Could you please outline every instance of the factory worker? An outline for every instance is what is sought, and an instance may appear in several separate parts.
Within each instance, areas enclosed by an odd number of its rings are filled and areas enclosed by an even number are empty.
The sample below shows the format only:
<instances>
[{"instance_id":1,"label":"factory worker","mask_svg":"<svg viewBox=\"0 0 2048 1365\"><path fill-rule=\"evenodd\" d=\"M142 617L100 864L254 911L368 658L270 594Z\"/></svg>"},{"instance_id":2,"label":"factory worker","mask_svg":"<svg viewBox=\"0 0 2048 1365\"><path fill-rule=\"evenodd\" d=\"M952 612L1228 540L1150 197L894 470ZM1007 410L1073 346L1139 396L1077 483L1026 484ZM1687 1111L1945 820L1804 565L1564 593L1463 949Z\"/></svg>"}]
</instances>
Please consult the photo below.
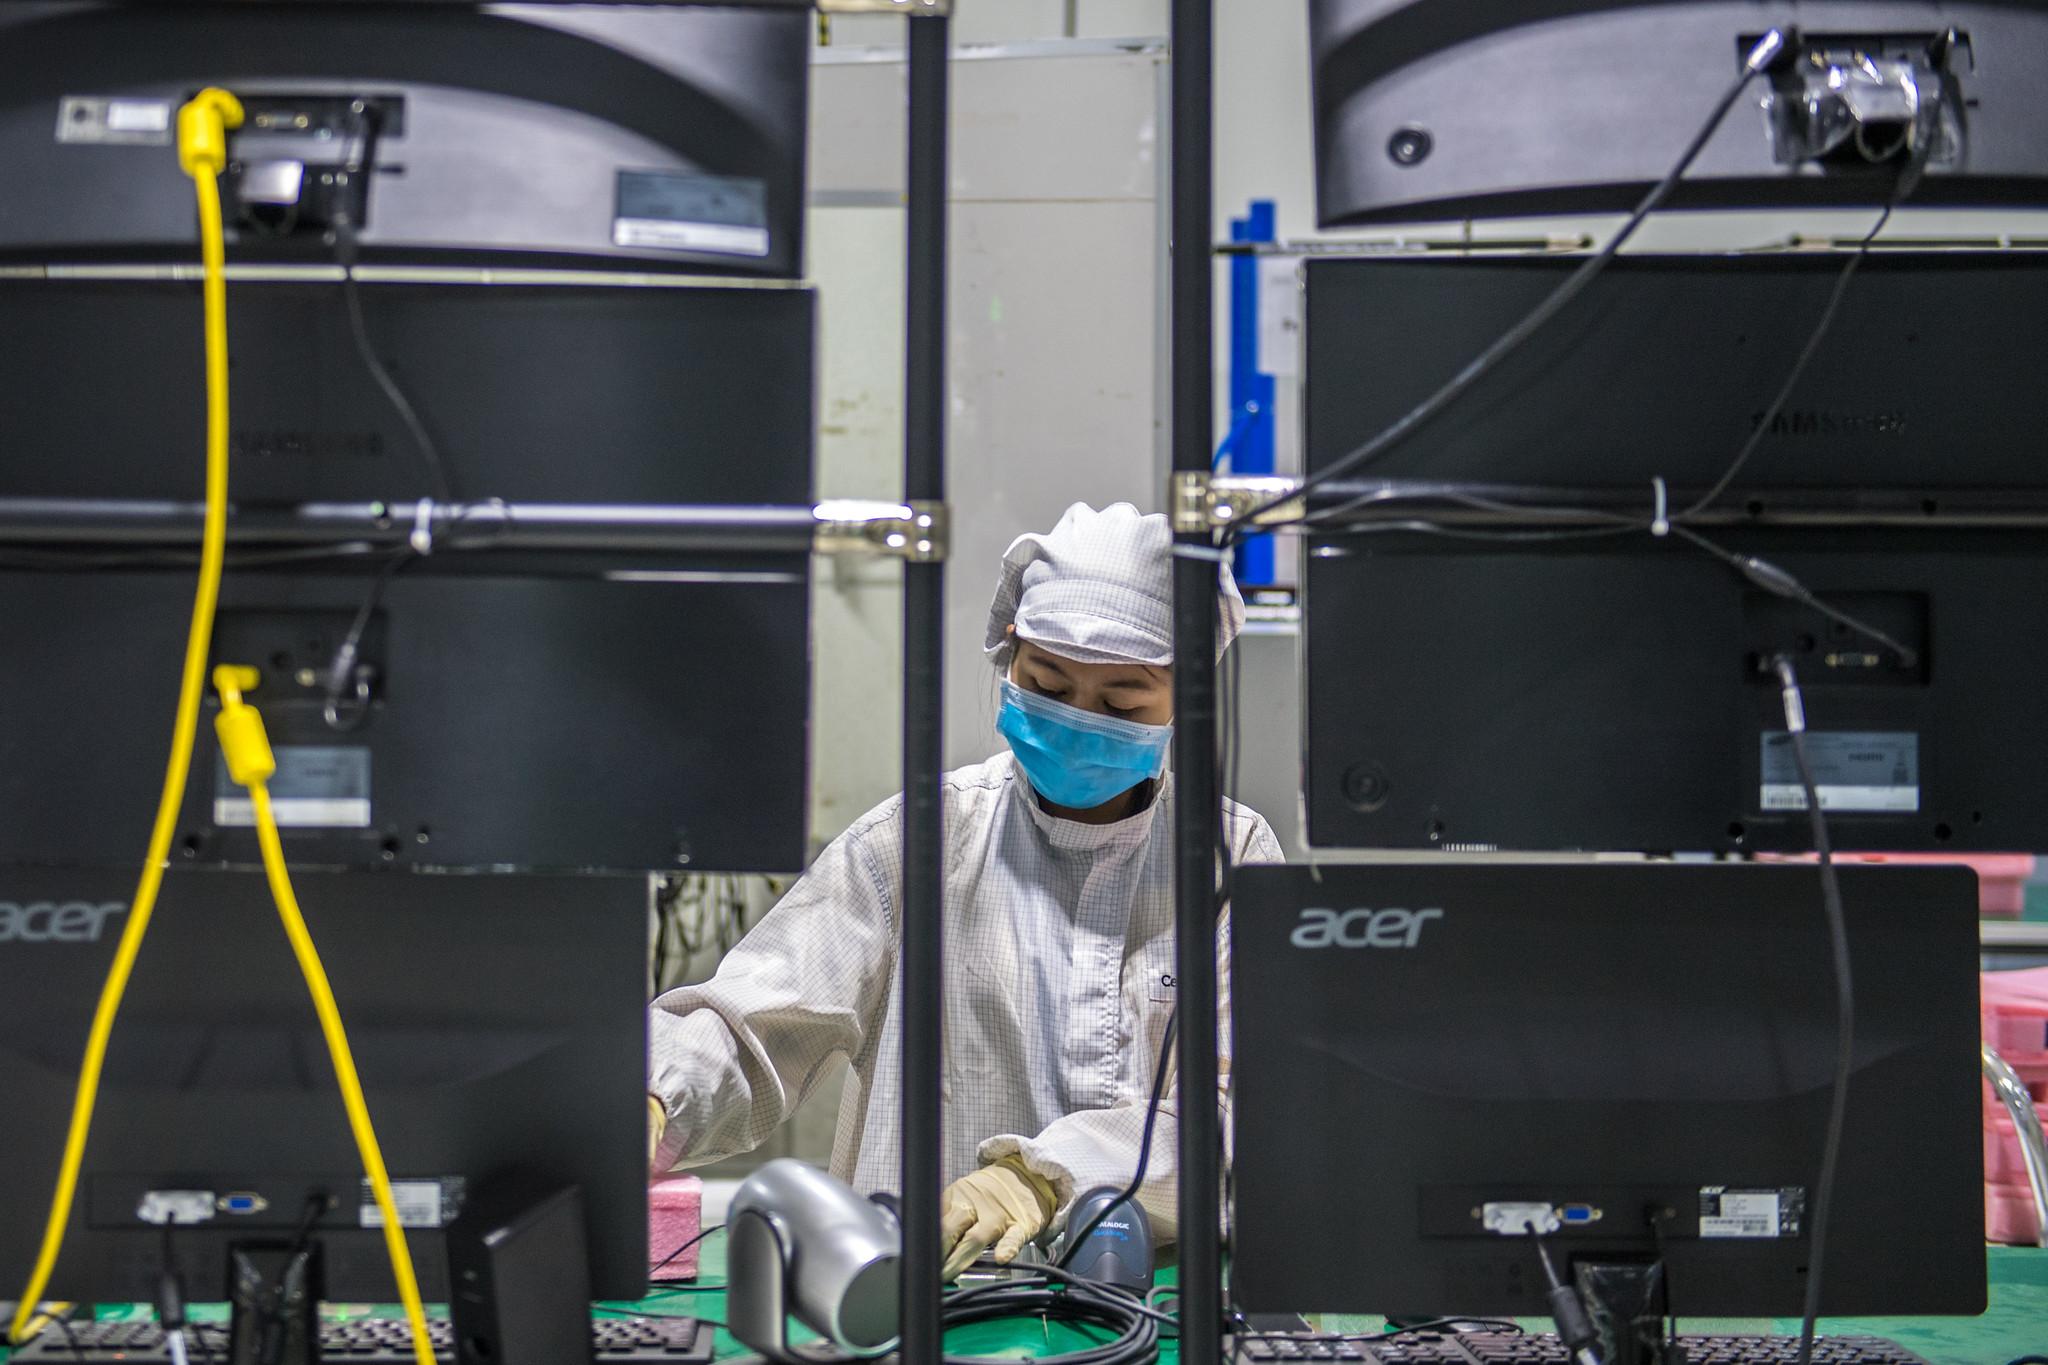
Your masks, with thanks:
<instances>
[{"instance_id":1,"label":"factory worker","mask_svg":"<svg viewBox=\"0 0 2048 1365\"><path fill-rule=\"evenodd\" d=\"M949 1279L987 1248L1001 1261L1060 1225L1076 1195L1133 1177L1156 1062L1174 1003L1173 777L1166 767L1172 719L1171 538L1166 519L1119 503L1100 511L1077 503L1049 534L1021 536L1005 555L984 642L1000 696L997 727L1009 750L942 778L944 883L943 1231ZM789 1117L836 1053L851 1059L830 1168L865 1193L898 1186L901 1006L897 953L902 897L903 804L898 796L856 821L723 961L714 979L660 996L651 1013L650 1127L655 1167L702 1164L756 1147ZM1170 1076L1141 1198L1163 1241L1174 1235L1177 1089ZM1226 847L1237 862L1281 860L1273 831L1254 811L1226 802ZM1218 601L1220 651L1243 622L1243 604L1226 570Z\"/></svg>"}]
</instances>

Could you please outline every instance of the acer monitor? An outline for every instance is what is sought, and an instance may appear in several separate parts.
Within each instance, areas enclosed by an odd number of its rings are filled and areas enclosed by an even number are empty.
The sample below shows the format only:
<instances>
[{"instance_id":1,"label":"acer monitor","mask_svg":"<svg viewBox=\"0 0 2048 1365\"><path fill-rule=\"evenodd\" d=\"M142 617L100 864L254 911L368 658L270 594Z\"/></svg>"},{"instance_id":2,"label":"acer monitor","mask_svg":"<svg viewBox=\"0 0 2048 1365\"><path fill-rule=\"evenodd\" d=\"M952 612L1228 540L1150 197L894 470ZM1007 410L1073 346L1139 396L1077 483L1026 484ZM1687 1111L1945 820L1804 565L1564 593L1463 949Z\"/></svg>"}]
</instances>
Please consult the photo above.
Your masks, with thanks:
<instances>
[{"instance_id":1,"label":"acer monitor","mask_svg":"<svg viewBox=\"0 0 2048 1365\"><path fill-rule=\"evenodd\" d=\"M1771 594L1683 537L1649 532L1660 479L1674 513L1723 475L1783 385L1842 271L1842 254L1619 258L1536 337L1358 477L1422 487L1446 484L1627 513L1641 529L1580 539L1524 517L1515 533L1327 532L1305 538L1305 778L1311 846L1506 850L1799 851L1811 847L1775 679L1760 664L1779 651L1793 656L1804 687L1821 792L1841 847L1901 851L2004 851L2048 845L2048 796L2030 756L2048 750L2048 721L2031 682L2048 669L2048 470L2037 456L2048 391L2018 380L2012 357L2048 348L2048 261L1948 253L1873 254L1848 284L1832 327L1701 535L1786 569L1821 601L1883 630L1911 654L1875 644L1812 607ZM1305 445L1311 469L1327 468L1426 397L1542 299L1577 263L1570 259L1317 259L1307 262Z\"/></svg>"},{"instance_id":2,"label":"acer monitor","mask_svg":"<svg viewBox=\"0 0 2048 1365\"><path fill-rule=\"evenodd\" d=\"M1547 1240L1568 1283L1576 1266L1663 1262L1669 1313L1682 1317L1798 1317L1836 1053L1835 1002L1819 877L1811 866L1492 862L1243 867L1234 879L1231 916L1235 1229L1230 1295L1244 1311L1449 1316L1547 1315L1544 1274L1514 1210L1549 1210ZM1825 1315L1979 1314L1985 1302L1975 874L1965 868L1842 867L1841 880L1856 990L1855 1059L1820 1304Z\"/></svg>"},{"instance_id":3,"label":"acer monitor","mask_svg":"<svg viewBox=\"0 0 2048 1365\"><path fill-rule=\"evenodd\" d=\"M647 880L643 877L446 876L298 871L294 885L342 1013L426 1299L447 1298L444 1228L478 1188L515 1176L577 1185L582 1195L594 1294L635 1299L644 1291L648 1250L644 1097ZM109 1303L154 1299L166 1243L162 1228L139 1215L150 1195L181 1212L169 1244L193 1301L225 1300L231 1245L290 1242L319 1197L309 1234L319 1247L319 1297L344 1303L394 1300L390 1265L313 1007L260 871L170 872L111 1039L77 1197L48 1298ZM42 1234L93 1008L130 908L134 872L0 870L0 1089L9 1099L0 1152L0 1282L25 1284Z\"/></svg>"}]
</instances>

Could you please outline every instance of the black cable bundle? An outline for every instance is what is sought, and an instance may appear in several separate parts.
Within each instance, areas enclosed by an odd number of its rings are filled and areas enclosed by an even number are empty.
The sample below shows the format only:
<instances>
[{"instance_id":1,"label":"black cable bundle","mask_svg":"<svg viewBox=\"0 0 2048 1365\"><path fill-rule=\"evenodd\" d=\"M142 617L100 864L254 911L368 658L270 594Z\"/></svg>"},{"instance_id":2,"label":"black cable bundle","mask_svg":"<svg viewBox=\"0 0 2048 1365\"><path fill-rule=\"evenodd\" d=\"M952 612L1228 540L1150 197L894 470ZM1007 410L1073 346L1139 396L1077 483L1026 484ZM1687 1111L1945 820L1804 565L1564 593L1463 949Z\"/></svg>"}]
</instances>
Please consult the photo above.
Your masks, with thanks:
<instances>
[{"instance_id":1,"label":"black cable bundle","mask_svg":"<svg viewBox=\"0 0 2048 1365\"><path fill-rule=\"evenodd\" d=\"M946 1329L1007 1318L1030 1317L1100 1328L1116 1334L1112 1340L1072 1352L1036 1357L1040 1365L1147 1365L1158 1358L1162 1325L1175 1326L1173 1317L1155 1310L1126 1290L1067 1274L1054 1267L1037 1267L1010 1280L956 1291L945 1298L941 1314ZM1008 1365L996 1358L947 1355L945 1365Z\"/></svg>"}]
</instances>

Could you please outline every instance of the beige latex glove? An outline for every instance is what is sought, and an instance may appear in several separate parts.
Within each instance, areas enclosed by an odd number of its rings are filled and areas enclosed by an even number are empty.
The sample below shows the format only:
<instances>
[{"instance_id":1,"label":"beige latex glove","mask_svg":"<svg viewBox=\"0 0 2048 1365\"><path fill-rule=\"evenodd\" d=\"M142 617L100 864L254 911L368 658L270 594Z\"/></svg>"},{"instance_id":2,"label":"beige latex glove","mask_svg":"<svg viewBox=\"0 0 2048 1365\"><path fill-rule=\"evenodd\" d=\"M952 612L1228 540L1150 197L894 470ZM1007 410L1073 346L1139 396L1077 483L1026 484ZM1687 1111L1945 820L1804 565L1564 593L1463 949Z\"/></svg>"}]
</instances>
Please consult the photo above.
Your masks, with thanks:
<instances>
[{"instance_id":1,"label":"beige latex glove","mask_svg":"<svg viewBox=\"0 0 2048 1365\"><path fill-rule=\"evenodd\" d=\"M963 1177L948 1187L943 1196L941 1248L948 1253L941 1278L951 1282L993 1244L994 1260L1006 1264L1045 1229L1057 1205L1056 1193L1045 1179L1025 1167L1019 1157L1012 1155Z\"/></svg>"},{"instance_id":2,"label":"beige latex glove","mask_svg":"<svg viewBox=\"0 0 2048 1365\"><path fill-rule=\"evenodd\" d=\"M649 1122L648 1133L648 1165L651 1174L662 1174L657 1168L658 1149L667 1127L667 1117L664 1105L657 1097L650 1093L647 1098Z\"/></svg>"}]
</instances>

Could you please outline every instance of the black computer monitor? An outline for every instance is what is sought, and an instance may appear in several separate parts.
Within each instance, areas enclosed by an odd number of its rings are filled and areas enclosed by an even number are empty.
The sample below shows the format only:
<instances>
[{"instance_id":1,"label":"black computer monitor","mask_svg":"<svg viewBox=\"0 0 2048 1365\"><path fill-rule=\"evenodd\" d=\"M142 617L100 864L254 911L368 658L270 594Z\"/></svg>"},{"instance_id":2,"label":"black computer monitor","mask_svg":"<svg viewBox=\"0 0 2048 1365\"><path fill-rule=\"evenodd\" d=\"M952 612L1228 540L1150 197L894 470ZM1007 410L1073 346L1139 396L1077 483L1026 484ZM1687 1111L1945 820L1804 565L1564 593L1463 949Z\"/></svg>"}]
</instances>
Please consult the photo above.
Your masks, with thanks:
<instances>
[{"instance_id":1,"label":"black computer monitor","mask_svg":"<svg viewBox=\"0 0 2048 1365\"><path fill-rule=\"evenodd\" d=\"M706 281L640 285L570 275L522 283L461 279L363 282L359 301L370 347L415 410L448 479L444 491L413 434L356 346L341 285L329 280L234 279L229 286L231 500L239 509L314 502L400 502L420 498L568 503L806 504L811 500L816 293L789 284ZM144 278L0 279L0 498L198 500L203 486L203 397L199 284Z\"/></svg>"},{"instance_id":2,"label":"black computer monitor","mask_svg":"<svg viewBox=\"0 0 2048 1365\"><path fill-rule=\"evenodd\" d=\"M1820 599L1908 645L1910 659L1810 607L1771 594L1680 536L1648 533L1659 477L1676 512L1726 471L1783 383L1842 269L1841 256L1646 257L1617 259L1569 309L1432 422L1369 466L1371 479L1496 485L1640 517L1645 530L1590 539L1544 539L1541 519L1522 519L1523 538L1380 532L1316 537L1306 545L1307 805L1310 843L1332 847L1747 851L1805 849L1810 834L1785 747L1782 702L1761 660L1789 652L1805 685L1821 792L1845 848L2004 851L2048 842L2048 795L2027 756L2048 747L2048 723L2029 680L2048 667L2048 543L2039 532L2048 487L2037 453L2041 392L2014 380L2004 358L2048 341L2048 269L2036 262L1914 252L1870 258L1846 289L1833 327L1722 503L1735 517L1697 528L1726 549L1786 568ZM1562 281L1573 260L1317 260L1308 263L1306 442L1311 468L1326 469L1440 386ZM1962 520L1990 510L2020 519L2002 528Z\"/></svg>"},{"instance_id":3,"label":"black computer monitor","mask_svg":"<svg viewBox=\"0 0 2048 1365\"><path fill-rule=\"evenodd\" d=\"M1250 1311L1543 1315L1545 1277L1526 1233L1485 1229L1487 1207L1533 1202L1562 1212L1550 1246L1565 1265L1664 1261L1672 1314L1795 1317L1802 1310L1810 1226L1836 1056L1835 998L1816 869L1751 865L1494 864L1247 867L1234 880L1232 923L1235 1238L1231 1292ZM1819 1305L1825 1314L1976 1314L1985 1308L1975 877L1966 869L1844 867L1840 872L1855 981L1855 1059Z\"/></svg>"},{"instance_id":4,"label":"black computer monitor","mask_svg":"<svg viewBox=\"0 0 2048 1365\"><path fill-rule=\"evenodd\" d=\"M809 692L807 580L801 564L743 561L696 569L600 568L572 577L553 565L484 573L397 573L371 618L359 658L377 671L366 706L347 697L331 723L323 674L366 599L365 574L229 572L215 634L214 661L254 664L264 680L249 699L261 709L281 766L269 785L295 863L379 869L726 872L798 871L805 858ZM118 869L131 876L148 838L171 722L192 571L160 569L86 573L0 572L0 613L10 640L0 686L0 865ZM258 857L249 803L219 761L209 701L173 852L180 865L253 865Z\"/></svg>"},{"instance_id":5,"label":"black computer monitor","mask_svg":"<svg viewBox=\"0 0 2048 1365\"><path fill-rule=\"evenodd\" d=\"M638 1298L646 1281L645 1016L646 894L644 878L423 876L298 873L296 888L337 997L399 1204L420 1217L408 1234L425 1298L448 1297L442 1228L468 1192L513 1175L581 1187L594 1294ZM335 1203L314 1225L329 1301L392 1301L396 1290L319 1027L260 872L170 874L113 1035L78 1195L50 1298L106 1301L153 1300L162 1263L164 1232L136 1215L149 1190L212 1191L216 1215L171 1239L190 1298L225 1299L229 1246L239 1241L290 1241L316 1191ZM8 1098L0 1152L0 1283L26 1283L51 1196L88 1024L127 911L132 875L10 870L0 880L0 1089Z\"/></svg>"},{"instance_id":6,"label":"black computer monitor","mask_svg":"<svg viewBox=\"0 0 2048 1365\"><path fill-rule=\"evenodd\" d=\"M243 99L249 118L231 137L224 195L233 258L305 263L332 261L336 209L349 211L364 261L449 265L564 265L638 271L801 275L810 14L799 8L626 5L370 5L332 1L300 4L11 3L0 7L0 161L20 186L0 224L0 259L10 264L192 260L194 236L191 190L171 146L176 106L204 85L224 86Z\"/></svg>"},{"instance_id":7,"label":"black computer monitor","mask_svg":"<svg viewBox=\"0 0 2048 1365\"><path fill-rule=\"evenodd\" d=\"M815 296L781 281L605 282L584 278L513 284L472 279L363 283L360 304L372 347L415 408L446 476L446 486L355 344L341 286L333 281L238 279L229 284L231 499L238 518L287 517L301 504L386 504L403 527L414 499L452 497L473 512L373 592L403 547L353 554L346 529L326 540L235 547L213 657L263 669L260 705L288 762L276 793L305 860L346 866L793 872L805 860L810 553L514 552L498 549L494 502L807 508L811 504ZM196 563L196 541L128 543L117 530L37 538L33 515L13 518L0 554L0 614L14 643L0 672L0 808L34 814L0 831L0 863L124 867L140 855L171 716ZM0 280L0 499L118 500L128 506L196 503L204 480L198 285L159 278ZM215 765L208 725L179 842L182 856L202 864L254 861L253 837ZM337 697L329 674L342 641L374 595L353 676L371 670Z\"/></svg>"},{"instance_id":8,"label":"black computer monitor","mask_svg":"<svg viewBox=\"0 0 2048 1365\"><path fill-rule=\"evenodd\" d=\"M1861 138L1828 73L1871 63L1918 62L1913 94L1931 105L1931 70L1951 82L1938 143L1916 202L1990 205L2039 203L2048 174L2035 76L2048 49L2048 16L2038 5L1867 0L1815 9L1731 0L1487 0L1455 5L1432 0L1310 0L1319 222L1326 228L1381 222L1626 209L1665 176L1710 115L1761 34L1772 25L1796 25L1792 51L1727 112L1669 204L1682 208L1879 203L1893 179L1897 159L1873 165L1866 156L1898 148L1900 115L1881 101L1855 102L1868 121Z\"/></svg>"}]
</instances>

